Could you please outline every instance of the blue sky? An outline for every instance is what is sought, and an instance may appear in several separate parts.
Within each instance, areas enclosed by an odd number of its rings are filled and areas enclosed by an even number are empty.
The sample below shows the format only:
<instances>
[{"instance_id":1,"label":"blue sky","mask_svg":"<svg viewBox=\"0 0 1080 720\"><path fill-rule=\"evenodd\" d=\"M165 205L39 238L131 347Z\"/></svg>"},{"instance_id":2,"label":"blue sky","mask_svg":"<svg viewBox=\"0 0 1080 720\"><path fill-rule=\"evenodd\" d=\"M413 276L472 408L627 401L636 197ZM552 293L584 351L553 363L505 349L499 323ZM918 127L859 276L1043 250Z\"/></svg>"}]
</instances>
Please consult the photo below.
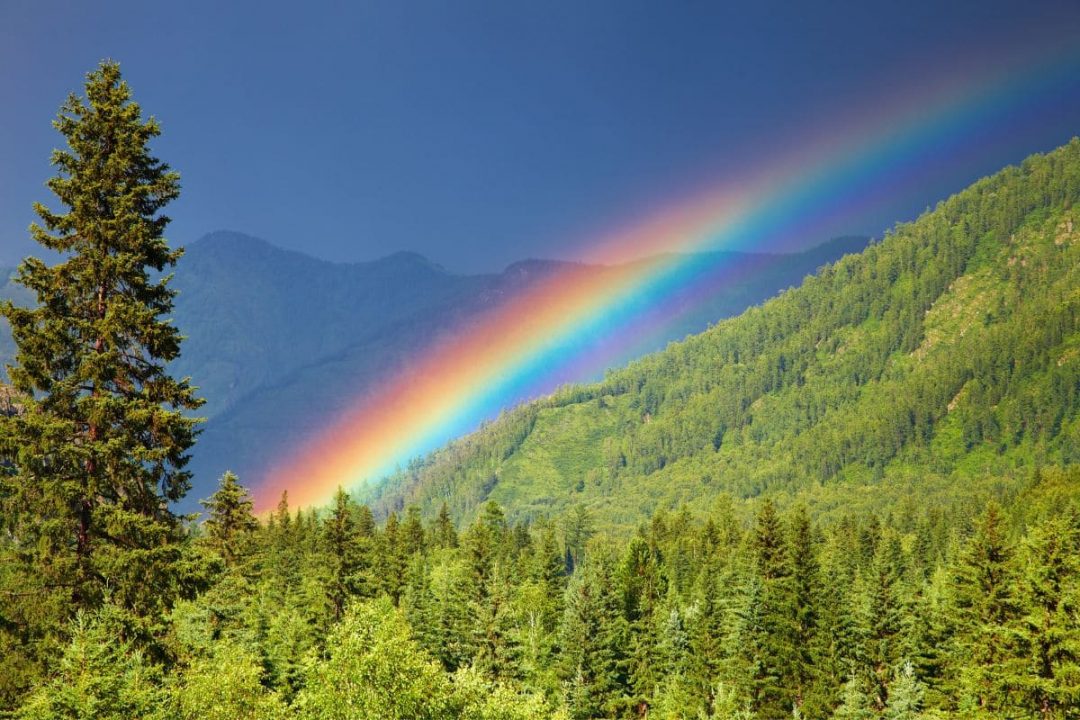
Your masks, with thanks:
<instances>
[{"instance_id":1,"label":"blue sky","mask_svg":"<svg viewBox=\"0 0 1080 720\"><path fill-rule=\"evenodd\" d=\"M1073 0L1037 2L633 2L275 2L67 2L0 0L0 264L12 264L35 248L26 237L34 200L47 200L48 155L59 140L49 123L67 92L80 88L83 75L105 56L119 60L139 102L164 124L156 153L182 173L183 197L170 207L172 242L185 244L217 228L243 231L333 261L367 260L399 250L416 250L456 271L497 270L520 257L574 257L594 234L721 175L736 175L774 147L798 142L800 130L905 89L950 66L1080 34L1080 4ZM872 234L913 215L982 174L1080 134L1080 98L1067 98L982 155L946 165L937 178L905 192L852 226L831 227L826 234Z\"/></svg>"}]
</instances>

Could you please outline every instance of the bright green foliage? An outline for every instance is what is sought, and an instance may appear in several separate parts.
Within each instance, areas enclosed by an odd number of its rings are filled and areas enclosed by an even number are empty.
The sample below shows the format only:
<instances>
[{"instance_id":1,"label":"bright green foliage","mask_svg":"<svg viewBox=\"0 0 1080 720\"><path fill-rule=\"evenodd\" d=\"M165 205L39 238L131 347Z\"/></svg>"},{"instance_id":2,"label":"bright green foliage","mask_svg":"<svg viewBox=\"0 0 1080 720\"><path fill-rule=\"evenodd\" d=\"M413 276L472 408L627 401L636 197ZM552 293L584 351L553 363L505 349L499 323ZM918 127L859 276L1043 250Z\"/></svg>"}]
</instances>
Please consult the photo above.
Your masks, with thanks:
<instances>
[{"instance_id":1,"label":"bright green foliage","mask_svg":"<svg viewBox=\"0 0 1080 720\"><path fill-rule=\"evenodd\" d=\"M370 561L369 539L361 536L356 519L355 505L340 486L335 495L330 515L325 520L322 528L323 554L328 564L327 594L334 619L341 619L348 598L356 596L370 596L374 592L368 577Z\"/></svg>"},{"instance_id":2,"label":"bright green foliage","mask_svg":"<svg viewBox=\"0 0 1080 720\"><path fill-rule=\"evenodd\" d=\"M159 672L132 643L124 639L128 623L123 613L114 607L107 606L93 615L81 614L73 621L71 628L72 639L48 679L26 700L16 716L24 720L124 720L155 717L165 697L157 683Z\"/></svg>"},{"instance_id":3,"label":"bright green foliage","mask_svg":"<svg viewBox=\"0 0 1080 720\"><path fill-rule=\"evenodd\" d=\"M327 660L309 665L304 689L297 698L298 717L322 720L352 720L359 717L368 720L440 720L453 717L454 700L451 682L438 664L431 660L411 638L410 629L402 614L384 599L354 605L328 639Z\"/></svg>"},{"instance_id":4,"label":"bright green foliage","mask_svg":"<svg viewBox=\"0 0 1080 720\"><path fill-rule=\"evenodd\" d=\"M245 488L239 484L237 476L231 472L227 472L221 477L219 488L210 499L202 502L209 514L203 526L210 544L223 558L230 565L238 562L246 552L249 546L252 532L257 528L258 524L252 512L253 504Z\"/></svg>"},{"instance_id":5,"label":"bright green foliage","mask_svg":"<svg viewBox=\"0 0 1080 720\"><path fill-rule=\"evenodd\" d=\"M896 672L894 680L890 687L888 702L883 716L885 720L920 720L923 716L921 712L923 705L925 690L923 686L915 675L914 668L910 662L905 662L900 669Z\"/></svg>"},{"instance_id":6,"label":"bright green foliage","mask_svg":"<svg viewBox=\"0 0 1080 720\"><path fill-rule=\"evenodd\" d=\"M844 685L841 703L833 715L833 720L873 720L877 717L872 708L872 701L870 696L866 691L862 681L853 674Z\"/></svg>"},{"instance_id":7,"label":"bright green foliage","mask_svg":"<svg viewBox=\"0 0 1080 720\"><path fill-rule=\"evenodd\" d=\"M155 119L144 120L116 64L107 62L87 76L86 97L70 96L54 124L69 146L53 153L52 162L61 172L47 183L67 211L55 212L39 204L35 208L43 223L31 227L34 238L47 248L64 254L64 261L52 267L31 257L22 264L17 281L36 292L38 307L29 309L0 304L19 349L9 375L17 389L36 394L32 409L4 421L0 435L5 445L15 447L16 478L6 481L4 494L11 512L27 521L17 531L39 549L34 559L44 587L69 586L75 607L92 607L100 603L106 585L116 600L142 614L159 613L170 596L169 569L177 556L178 522L165 502L181 499L189 486L184 469L196 422L183 412L200 406L186 380L171 379L164 366L179 355L180 332L163 318L172 308L173 293L164 279L153 275L176 262L181 253L170 249L161 235L169 220L159 211L179 193L178 175L150 154L148 142L160 133Z\"/></svg>"},{"instance_id":8,"label":"bright green foliage","mask_svg":"<svg viewBox=\"0 0 1080 720\"><path fill-rule=\"evenodd\" d=\"M1030 708L1037 708L1041 717L1055 720L1080 716L1080 521L1080 515L1075 508L1070 516L1050 518L1032 530L1024 548L1024 569L1021 581L1021 614L1016 624L1017 655L1024 660L1023 671L1011 678L1018 689L1019 703Z\"/></svg>"},{"instance_id":9,"label":"bright green foliage","mask_svg":"<svg viewBox=\"0 0 1080 720\"><path fill-rule=\"evenodd\" d=\"M256 657L246 650L226 641L215 644L212 655L194 660L190 665L177 671L166 688L168 696L160 715L163 719L167 717L179 720L277 720L287 717L285 706L275 693L268 691L262 684L262 670Z\"/></svg>"},{"instance_id":10,"label":"bright green foliage","mask_svg":"<svg viewBox=\"0 0 1080 720\"><path fill-rule=\"evenodd\" d=\"M564 710L557 710L547 703L541 695L520 692L507 684L486 680L481 673L468 669L457 672L453 677L455 702L461 708L459 720L569 720Z\"/></svg>"}]
</instances>

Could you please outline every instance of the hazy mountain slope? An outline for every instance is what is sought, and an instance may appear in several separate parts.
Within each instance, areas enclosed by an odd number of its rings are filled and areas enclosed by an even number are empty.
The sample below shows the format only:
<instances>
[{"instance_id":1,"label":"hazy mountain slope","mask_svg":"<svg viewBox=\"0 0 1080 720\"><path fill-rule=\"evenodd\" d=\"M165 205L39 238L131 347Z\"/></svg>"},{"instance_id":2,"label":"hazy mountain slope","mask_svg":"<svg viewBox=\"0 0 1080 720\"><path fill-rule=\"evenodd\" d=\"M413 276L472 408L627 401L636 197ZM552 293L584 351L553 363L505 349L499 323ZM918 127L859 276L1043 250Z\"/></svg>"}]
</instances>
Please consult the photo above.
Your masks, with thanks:
<instances>
[{"instance_id":1,"label":"hazy mountain slope","mask_svg":"<svg viewBox=\"0 0 1080 720\"><path fill-rule=\"evenodd\" d=\"M203 412L212 418L254 389L275 381L312 361L338 353L364 336L377 333L422 310L454 304L483 285L483 279L452 275L417 255L402 253L368 263L336 264L275 247L263 241L239 233L213 233L190 245L176 272L174 286L178 292L175 309L176 322L187 335L180 360L175 364L176 372L191 376L208 402Z\"/></svg>"},{"instance_id":2,"label":"hazy mountain slope","mask_svg":"<svg viewBox=\"0 0 1080 720\"><path fill-rule=\"evenodd\" d=\"M333 336L340 344L266 381L232 402L229 408L209 419L191 465L196 477L195 498L210 491L223 470L232 469L254 484L284 452L321 430L327 422L412 355L420 353L440 334L455 332L492 307L563 266L560 262L529 260L513 264L501 274L457 279L452 301L422 303L411 297L411 305L399 305L393 298L420 286L417 282L384 288L388 304L382 316ZM702 329L720 319L731 316L797 282L821 265L824 259L836 258L848 249L865 247L866 238L842 238L802 253L778 256L740 253L714 253L708 265L717 268L708 278L708 300L681 307L663 334L644 338L613 361L619 364L664 346L671 340ZM195 322L192 333L203 332ZM242 355L232 367L240 367ZM251 291L257 297L266 291Z\"/></svg>"},{"instance_id":3,"label":"hazy mountain slope","mask_svg":"<svg viewBox=\"0 0 1080 720\"><path fill-rule=\"evenodd\" d=\"M948 488L954 499L987 483L1013 482L1041 464L1080 462L1080 197L1080 140L977 183L913 222L901 226L859 255L847 257L783 296L609 375L602 383L574 388L518 409L479 432L444 449L367 495L383 511L416 502L431 512L446 499L457 516L469 517L482 500L492 498L520 517L560 511L577 502L590 506L605 523L632 527L656 507L681 503L707 505L721 490L747 497L765 492L801 495L822 512L839 500L848 507L897 501L933 502L936 488Z\"/></svg>"}]
</instances>

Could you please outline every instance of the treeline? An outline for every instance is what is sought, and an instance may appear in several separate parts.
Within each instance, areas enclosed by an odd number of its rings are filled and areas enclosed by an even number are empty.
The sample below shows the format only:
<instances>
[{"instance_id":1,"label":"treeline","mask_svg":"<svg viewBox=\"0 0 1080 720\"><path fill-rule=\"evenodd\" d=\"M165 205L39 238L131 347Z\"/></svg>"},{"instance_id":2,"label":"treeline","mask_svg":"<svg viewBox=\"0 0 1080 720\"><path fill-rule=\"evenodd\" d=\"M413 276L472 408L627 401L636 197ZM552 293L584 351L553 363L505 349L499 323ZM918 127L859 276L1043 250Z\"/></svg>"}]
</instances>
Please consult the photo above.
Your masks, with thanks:
<instances>
[{"instance_id":1,"label":"treeline","mask_svg":"<svg viewBox=\"0 0 1080 720\"><path fill-rule=\"evenodd\" d=\"M445 511L426 524L415 507L377 527L370 510L339 491L330 510L290 513L285 497L265 523L254 518L245 491L230 474L208 502L206 523L191 525L179 561L188 586L161 600L169 609L149 625L121 602L125 587L59 629L36 662L43 675L26 698L6 658L4 701L15 717L176 718L758 718L1072 718L1080 715L1080 471L1037 471L1011 503L948 513L932 507L893 516L851 515L829 524L815 523L802 506L780 512L768 499L751 506L724 496L707 515L683 509L657 513L626 541L595 533L590 513L579 507L557 523L510 524L499 506L488 502L475 523L458 531ZM36 598L21 599L30 615Z\"/></svg>"},{"instance_id":2,"label":"treeline","mask_svg":"<svg viewBox=\"0 0 1080 720\"><path fill-rule=\"evenodd\" d=\"M982 180L858 254L847 256L776 299L612 373L601 383L570 388L508 415L382 484L370 500L382 513L419 502L430 516L446 498L456 516L472 518L489 495L523 515L561 510L573 502L602 503L626 528L641 518L641 509L686 501L706 503L717 494L802 493L838 482L873 483L909 473L932 474L960 484L979 476L1020 477L1037 464L1080 462L1080 246L1080 139ZM546 473L561 477L559 499L552 508L550 486L531 493L530 485ZM604 435L591 452L580 452L574 440L600 426ZM534 431L545 436L543 453L528 444Z\"/></svg>"}]
</instances>

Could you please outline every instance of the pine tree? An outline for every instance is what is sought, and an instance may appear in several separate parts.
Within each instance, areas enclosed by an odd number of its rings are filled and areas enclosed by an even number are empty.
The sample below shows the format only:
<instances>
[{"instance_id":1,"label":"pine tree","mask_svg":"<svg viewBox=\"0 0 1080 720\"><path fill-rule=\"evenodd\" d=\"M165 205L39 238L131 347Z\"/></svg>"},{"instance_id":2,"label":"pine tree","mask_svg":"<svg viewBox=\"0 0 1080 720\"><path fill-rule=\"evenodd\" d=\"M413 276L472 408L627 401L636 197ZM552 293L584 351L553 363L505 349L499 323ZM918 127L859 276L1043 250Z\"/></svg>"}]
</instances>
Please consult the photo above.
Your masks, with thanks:
<instances>
[{"instance_id":1,"label":"pine tree","mask_svg":"<svg viewBox=\"0 0 1080 720\"><path fill-rule=\"evenodd\" d=\"M568 589L564 616L560 631L562 652L561 673L568 686L568 704L573 718L581 720L604 717L617 717L625 706L625 671L626 623L619 610L619 600L609 564L604 557L591 557L572 579Z\"/></svg>"},{"instance_id":2,"label":"pine tree","mask_svg":"<svg viewBox=\"0 0 1080 720\"><path fill-rule=\"evenodd\" d=\"M873 720L877 716L872 709L872 701L863 684L854 673L848 680L844 686L842 694L842 702L833 715L833 720Z\"/></svg>"},{"instance_id":3,"label":"pine tree","mask_svg":"<svg viewBox=\"0 0 1080 720\"><path fill-rule=\"evenodd\" d=\"M401 528L402 552L407 562L412 555L426 551L427 545L419 506L411 505L406 509L406 516Z\"/></svg>"},{"instance_id":4,"label":"pine tree","mask_svg":"<svg viewBox=\"0 0 1080 720\"><path fill-rule=\"evenodd\" d=\"M343 615L347 600L354 596L369 596L373 594L368 582L369 560L365 552L366 544L359 534L356 524L354 505L346 492L339 486L334 498L331 512L322 525L323 559L329 571L326 590L334 620L340 620Z\"/></svg>"},{"instance_id":5,"label":"pine tree","mask_svg":"<svg viewBox=\"0 0 1080 720\"><path fill-rule=\"evenodd\" d=\"M201 502L210 514L204 525L207 537L212 547L216 549L228 565L233 565L244 553L247 539L253 531L258 528L258 522L252 512L253 505L246 488L239 484L237 476L231 472L226 472L220 479L218 490L209 499Z\"/></svg>"},{"instance_id":6,"label":"pine tree","mask_svg":"<svg viewBox=\"0 0 1080 720\"><path fill-rule=\"evenodd\" d=\"M901 580L904 572L904 557L899 537L889 528L880 535L871 564L863 576L855 599L856 621L862 641L859 654L861 663L873 682L872 694L875 708L881 711L886 703L891 670L901 661L903 620L907 607Z\"/></svg>"},{"instance_id":7,"label":"pine tree","mask_svg":"<svg viewBox=\"0 0 1080 720\"><path fill-rule=\"evenodd\" d=\"M406 580L401 601L401 608L412 629L414 637L421 646L434 657L440 657L440 636L436 613L436 603L431 584L431 570L427 556L418 553L412 556L408 566Z\"/></svg>"},{"instance_id":8,"label":"pine tree","mask_svg":"<svg viewBox=\"0 0 1080 720\"><path fill-rule=\"evenodd\" d=\"M1022 672L1009 673L1010 684L1019 690L1020 707L1036 710L1042 719L1075 718L1080 702L1080 624L1077 620L1080 604L1080 520L1075 516L1070 518L1053 517L1033 528L1026 541L1024 571L1021 583L1021 616L1015 627Z\"/></svg>"},{"instance_id":9,"label":"pine tree","mask_svg":"<svg viewBox=\"0 0 1080 720\"><path fill-rule=\"evenodd\" d=\"M1009 693L1006 666L1014 663L1009 658L1010 626L1018 612L1015 571L1012 566L1014 552L1006 539L1001 507L991 502L955 565L953 597L954 609L952 616L958 630L951 664L958 674L957 682L962 705L975 707L986 713L1000 712L1005 708Z\"/></svg>"},{"instance_id":10,"label":"pine tree","mask_svg":"<svg viewBox=\"0 0 1080 720\"><path fill-rule=\"evenodd\" d=\"M275 587L275 591L282 594L299 583L300 565L299 528L290 513L287 491L283 491L275 510L271 515L267 529L269 537L267 552L268 556L264 565L267 571L265 575L268 582Z\"/></svg>"},{"instance_id":11,"label":"pine tree","mask_svg":"<svg viewBox=\"0 0 1080 720\"><path fill-rule=\"evenodd\" d=\"M777 514L771 501L766 500L758 516L753 542L757 572L761 583L760 631L753 636L752 648L757 657L758 668L753 679L754 710L766 717L779 717L788 713L797 700L798 687L793 685L796 675L801 674L796 634L799 612L797 607L788 546Z\"/></svg>"},{"instance_id":12,"label":"pine tree","mask_svg":"<svg viewBox=\"0 0 1080 720\"><path fill-rule=\"evenodd\" d=\"M921 720L925 688L916 676L913 665L909 662L905 662L895 674L895 678L889 688L889 697L884 714L884 720Z\"/></svg>"},{"instance_id":13,"label":"pine tree","mask_svg":"<svg viewBox=\"0 0 1080 720\"><path fill-rule=\"evenodd\" d=\"M713 696L725 655L722 645L724 641L723 612L725 610L720 591L720 578L715 563L708 563L702 570L698 578L692 617L689 628L689 656L687 664L687 677L699 706L706 712L712 712Z\"/></svg>"},{"instance_id":14,"label":"pine tree","mask_svg":"<svg viewBox=\"0 0 1080 720\"><path fill-rule=\"evenodd\" d=\"M583 505L575 505L567 514L564 521L564 535L568 558L572 563L572 568L582 564L589 538L594 534L594 521L588 510Z\"/></svg>"},{"instance_id":15,"label":"pine tree","mask_svg":"<svg viewBox=\"0 0 1080 720\"><path fill-rule=\"evenodd\" d=\"M655 614L661 595L661 581L657 560L647 542L640 536L631 539L623 557L619 577L623 598L623 614L629 624L629 673L630 705L636 715L643 717L648 715L649 707L658 685L662 670L657 637L655 631Z\"/></svg>"},{"instance_id":16,"label":"pine tree","mask_svg":"<svg viewBox=\"0 0 1080 720\"><path fill-rule=\"evenodd\" d=\"M382 591L388 595L395 606L399 603L405 580L406 562L402 551L401 536L401 528L396 513L390 513L384 526L382 533L378 535L377 549L375 557L378 576Z\"/></svg>"},{"instance_id":17,"label":"pine tree","mask_svg":"<svg viewBox=\"0 0 1080 720\"><path fill-rule=\"evenodd\" d=\"M28 697L17 716L25 720L52 720L56 718L100 718L104 720L126 720L133 718L153 717L164 699L158 684L160 671L125 637L125 619L121 610L105 604L101 609L92 613L79 613L71 624L71 640L56 664L54 674Z\"/></svg>"},{"instance_id":18,"label":"pine tree","mask_svg":"<svg viewBox=\"0 0 1080 720\"><path fill-rule=\"evenodd\" d=\"M443 502L440 508L439 512L432 529L432 541L434 546L440 548L452 548L457 547L458 541L457 533L450 515L447 503Z\"/></svg>"},{"instance_id":19,"label":"pine tree","mask_svg":"<svg viewBox=\"0 0 1080 720\"><path fill-rule=\"evenodd\" d=\"M376 534L376 524L370 507L366 505L359 505L356 509L356 526L358 535L362 538L373 540Z\"/></svg>"},{"instance_id":20,"label":"pine tree","mask_svg":"<svg viewBox=\"0 0 1080 720\"><path fill-rule=\"evenodd\" d=\"M800 708L807 704L815 715L825 703L820 693L816 693L818 655L822 654L818 635L819 617L819 569L812 526L805 508L800 506L791 516L790 525L789 560L791 581L790 590L795 623L793 636L794 662L789 680L795 687L795 702Z\"/></svg>"},{"instance_id":21,"label":"pine tree","mask_svg":"<svg viewBox=\"0 0 1080 720\"><path fill-rule=\"evenodd\" d=\"M37 307L27 309L0 303L0 312L9 322L19 352L9 374L15 387L33 400L29 410L2 420L0 442L18 447L15 477L2 480L12 509L24 521L19 530L27 543L43 549L35 559L44 586L67 586L75 608L95 607L109 586L114 599L144 615L157 614L170 597L168 576L176 560L181 524L168 505L182 498L189 488L189 473L184 470L198 421L185 414L201 405L188 381L171 378L165 366L179 356L181 333L163 317L171 311L174 294L162 272L177 261L183 251L170 249L162 234L170 219L159 212L179 194L178 175L151 154L148 143L161 132L155 118L144 119L115 62L104 62L86 77L86 98L70 95L53 124L67 141L67 148L53 152L52 163L60 172L47 183L67 211L56 212L39 203L34 206L42 224L30 226L35 240L65 258L53 267L30 257L21 265L16 281L36 293Z\"/></svg>"}]
</instances>

